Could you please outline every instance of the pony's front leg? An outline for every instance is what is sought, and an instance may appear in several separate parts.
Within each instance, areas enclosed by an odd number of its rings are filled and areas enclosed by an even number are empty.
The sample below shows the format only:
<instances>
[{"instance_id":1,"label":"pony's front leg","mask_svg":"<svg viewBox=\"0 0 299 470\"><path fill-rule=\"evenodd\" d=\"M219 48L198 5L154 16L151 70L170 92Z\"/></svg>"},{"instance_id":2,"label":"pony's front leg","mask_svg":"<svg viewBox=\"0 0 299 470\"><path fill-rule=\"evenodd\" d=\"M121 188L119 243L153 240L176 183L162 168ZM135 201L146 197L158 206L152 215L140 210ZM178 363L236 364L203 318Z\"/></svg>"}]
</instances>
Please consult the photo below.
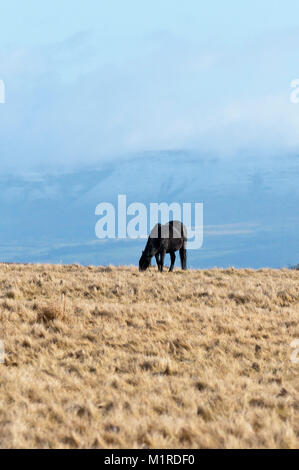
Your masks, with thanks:
<instances>
[{"instance_id":1,"label":"pony's front leg","mask_svg":"<svg viewBox=\"0 0 299 470\"><path fill-rule=\"evenodd\" d=\"M160 272L163 272L164 261L166 253L166 250L162 250L160 256Z\"/></svg>"}]
</instances>

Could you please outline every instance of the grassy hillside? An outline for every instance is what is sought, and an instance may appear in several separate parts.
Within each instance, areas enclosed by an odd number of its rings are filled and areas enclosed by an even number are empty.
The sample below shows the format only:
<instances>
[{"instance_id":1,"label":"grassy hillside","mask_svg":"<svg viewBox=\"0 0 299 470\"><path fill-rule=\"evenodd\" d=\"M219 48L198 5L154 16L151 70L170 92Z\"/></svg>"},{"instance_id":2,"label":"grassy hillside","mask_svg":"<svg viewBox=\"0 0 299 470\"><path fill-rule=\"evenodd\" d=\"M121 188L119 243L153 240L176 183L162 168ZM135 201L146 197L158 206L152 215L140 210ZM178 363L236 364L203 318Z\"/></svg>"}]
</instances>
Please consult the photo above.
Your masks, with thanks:
<instances>
[{"instance_id":1,"label":"grassy hillside","mask_svg":"<svg viewBox=\"0 0 299 470\"><path fill-rule=\"evenodd\" d=\"M136 447L140 448L171 447L237 448L242 447L299 447L299 365L291 362L291 342L299 336L299 271L249 270L219 269L158 274L155 267L142 274L135 268L28 265L4 265L0 266L0 338L5 344L5 363L0 365L0 446L5 447L72 447Z\"/></svg>"}]
</instances>

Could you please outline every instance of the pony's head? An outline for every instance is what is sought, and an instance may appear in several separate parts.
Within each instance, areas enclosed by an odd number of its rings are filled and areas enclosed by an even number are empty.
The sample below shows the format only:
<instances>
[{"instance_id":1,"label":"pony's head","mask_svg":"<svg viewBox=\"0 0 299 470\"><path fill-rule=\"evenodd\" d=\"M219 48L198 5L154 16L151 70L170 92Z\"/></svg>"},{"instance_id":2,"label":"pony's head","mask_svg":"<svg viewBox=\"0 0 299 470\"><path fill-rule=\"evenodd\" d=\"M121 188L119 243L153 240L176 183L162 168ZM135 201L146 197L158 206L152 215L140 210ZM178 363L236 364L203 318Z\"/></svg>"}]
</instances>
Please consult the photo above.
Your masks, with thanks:
<instances>
[{"instance_id":1,"label":"pony's head","mask_svg":"<svg viewBox=\"0 0 299 470\"><path fill-rule=\"evenodd\" d=\"M149 255L145 252L147 251L143 251L141 257L139 261L139 271L145 271L151 264L151 260L152 256Z\"/></svg>"}]
</instances>

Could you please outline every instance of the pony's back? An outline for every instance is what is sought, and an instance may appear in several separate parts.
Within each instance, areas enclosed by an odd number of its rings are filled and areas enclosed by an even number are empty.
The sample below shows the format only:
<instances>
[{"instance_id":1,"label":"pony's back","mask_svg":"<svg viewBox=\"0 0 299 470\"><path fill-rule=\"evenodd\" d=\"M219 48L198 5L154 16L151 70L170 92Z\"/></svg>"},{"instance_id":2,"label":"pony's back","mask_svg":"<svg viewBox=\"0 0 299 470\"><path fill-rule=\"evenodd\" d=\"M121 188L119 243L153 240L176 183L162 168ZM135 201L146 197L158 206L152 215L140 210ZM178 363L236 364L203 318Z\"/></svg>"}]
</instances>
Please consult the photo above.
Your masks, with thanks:
<instances>
[{"instance_id":1,"label":"pony's back","mask_svg":"<svg viewBox=\"0 0 299 470\"><path fill-rule=\"evenodd\" d=\"M161 238L171 238L178 239L183 238L185 242L187 238L187 232L186 228L183 223L177 220L176 220L168 222L164 225L161 226Z\"/></svg>"}]
</instances>

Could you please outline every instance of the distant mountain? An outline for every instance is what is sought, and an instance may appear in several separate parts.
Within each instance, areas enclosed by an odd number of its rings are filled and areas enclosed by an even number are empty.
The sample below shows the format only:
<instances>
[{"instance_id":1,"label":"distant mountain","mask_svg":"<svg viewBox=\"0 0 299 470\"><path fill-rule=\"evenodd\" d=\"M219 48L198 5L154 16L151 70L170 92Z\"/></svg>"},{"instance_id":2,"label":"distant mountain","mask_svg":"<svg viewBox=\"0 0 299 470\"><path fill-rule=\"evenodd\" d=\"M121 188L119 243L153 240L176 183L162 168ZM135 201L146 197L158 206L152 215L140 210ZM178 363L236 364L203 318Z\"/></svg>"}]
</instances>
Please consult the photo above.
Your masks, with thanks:
<instances>
[{"instance_id":1,"label":"distant mountain","mask_svg":"<svg viewBox=\"0 0 299 470\"><path fill-rule=\"evenodd\" d=\"M0 176L0 202L1 208L0 231L0 257L1 261L100 264L137 264L144 240L103 241L96 239L94 228L98 218L95 214L95 208L101 201L116 203L118 194L126 194L128 203L135 202L204 202L204 243L202 249L189 252L189 267L229 266L278 267L294 264L298 256L299 234L299 188L298 184L299 168L299 158L295 156L264 158L242 156L233 159L213 157L182 151L177 152L149 152L130 158L101 163L93 167L81 168L69 173L5 175Z\"/></svg>"}]
</instances>

